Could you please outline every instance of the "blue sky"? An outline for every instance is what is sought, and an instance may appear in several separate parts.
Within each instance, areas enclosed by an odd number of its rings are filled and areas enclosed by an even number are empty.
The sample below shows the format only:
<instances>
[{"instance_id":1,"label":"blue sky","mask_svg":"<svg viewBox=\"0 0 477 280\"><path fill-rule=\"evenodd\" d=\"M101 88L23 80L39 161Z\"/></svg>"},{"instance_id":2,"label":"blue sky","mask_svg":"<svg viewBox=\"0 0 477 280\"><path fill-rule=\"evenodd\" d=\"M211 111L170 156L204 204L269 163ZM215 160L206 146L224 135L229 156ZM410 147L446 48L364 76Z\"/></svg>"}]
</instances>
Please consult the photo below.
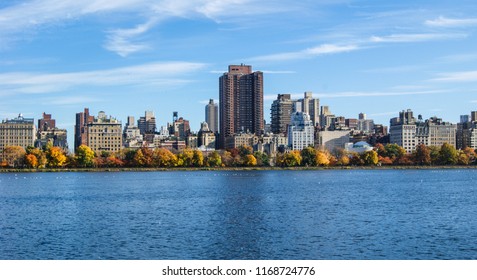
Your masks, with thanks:
<instances>
[{"instance_id":1,"label":"blue sky","mask_svg":"<svg viewBox=\"0 0 477 280\"><path fill-rule=\"evenodd\" d=\"M361 111L378 123L389 124L389 119L402 110L410 108L425 118L437 116L454 123L459 122L459 116L477 110L477 4L474 0L432 1L355 1L309 0L305 1L199 0L81 0L45 0L31 1L3 0L0 5L0 119L13 118L21 112L27 117L40 118L42 111L53 114L58 126L69 130L69 141L71 146L75 114L87 106L94 115L101 110L125 122L127 115L142 116L145 110L154 110L159 127L171 121L173 110L191 121L192 129L196 131L204 119L204 107L210 97L218 100L218 79L230 64L244 63L264 72L265 118L270 119L270 105L277 94L288 93L300 98L305 91L312 91L322 105L328 105L335 115L355 119Z\"/></svg>"}]
</instances>

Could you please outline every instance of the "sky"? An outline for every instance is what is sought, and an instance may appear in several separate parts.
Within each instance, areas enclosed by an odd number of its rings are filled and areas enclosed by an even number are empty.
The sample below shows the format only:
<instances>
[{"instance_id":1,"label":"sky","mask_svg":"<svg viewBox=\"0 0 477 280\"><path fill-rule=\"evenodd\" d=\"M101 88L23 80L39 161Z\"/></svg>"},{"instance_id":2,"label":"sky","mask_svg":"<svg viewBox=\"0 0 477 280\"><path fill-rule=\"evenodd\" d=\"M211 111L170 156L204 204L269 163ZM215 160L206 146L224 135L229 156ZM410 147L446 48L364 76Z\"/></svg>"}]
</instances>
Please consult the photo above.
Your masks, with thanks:
<instances>
[{"instance_id":1,"label":"sky","mask_svg":"<svg viewBox=\"0 0 477 280\"><path fill-rule=\"evenodd\" d=\"M436 116L453 123L459 122L459 116L477 110L477 2L470 0L435 1L427 0L398 1L368 0L306 0L302 1L276 0L41 0L0 0L0 119L12 118L22 113L25 117L39 119L44 111L57 120L57 126L68 130L69 144L73 146L75 114L87 107L94 116L101 110L125 123L128 115L138 119L147 110L154 111L158 127L171 123L173 110L190 121L192 130L197 131L205 117L204 109L209 99L219 99L218 79L232 63L252 65L254 71L264 71L264 112L266 121L270 122L270 105L278 94L289 94L298 99L308 90L337 116L356 119L361 111L376 122L389 126L389 119L398 115L399 111L410 109L426 118Z\"/></svg>"}]
</instances>

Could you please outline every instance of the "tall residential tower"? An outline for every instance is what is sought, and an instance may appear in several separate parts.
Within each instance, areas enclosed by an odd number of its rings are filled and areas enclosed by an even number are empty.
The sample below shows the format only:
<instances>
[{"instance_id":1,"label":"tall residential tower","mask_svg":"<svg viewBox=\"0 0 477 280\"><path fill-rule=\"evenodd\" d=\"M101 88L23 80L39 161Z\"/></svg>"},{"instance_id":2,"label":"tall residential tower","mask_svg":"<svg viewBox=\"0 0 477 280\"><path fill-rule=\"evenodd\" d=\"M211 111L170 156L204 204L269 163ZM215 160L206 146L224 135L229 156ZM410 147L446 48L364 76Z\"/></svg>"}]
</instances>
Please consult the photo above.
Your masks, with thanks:
<instances>
[{"instance_id":1,"label":"tall residential tower","mask_svg":"<svg viewBox=\"0 0 477 280\"><path fill-rule=\"evenodd\" d=\"M264 128L263 103L263 73L259 71L252 73L252 66L242 64L240 65L230 65L227 72L222 75L219 80L220 136L220 147L223 149L226 138L240 132L249 132L257 134L261 134Z\"/></svg>"},{"instance_id":2,"label":"tall residential tower","mask_svg":"<svg viewBox=\"0 0 477 280\"><path fill-rule=\"evenodd\" d=\"M219 130L218 123L218 106L214 101L213 99L210 99L208 104L206 105L205 110L205 121L208 125L209 130L213 132L214 133L218 133L218 128Z\"/></svg>"}]
</instances>

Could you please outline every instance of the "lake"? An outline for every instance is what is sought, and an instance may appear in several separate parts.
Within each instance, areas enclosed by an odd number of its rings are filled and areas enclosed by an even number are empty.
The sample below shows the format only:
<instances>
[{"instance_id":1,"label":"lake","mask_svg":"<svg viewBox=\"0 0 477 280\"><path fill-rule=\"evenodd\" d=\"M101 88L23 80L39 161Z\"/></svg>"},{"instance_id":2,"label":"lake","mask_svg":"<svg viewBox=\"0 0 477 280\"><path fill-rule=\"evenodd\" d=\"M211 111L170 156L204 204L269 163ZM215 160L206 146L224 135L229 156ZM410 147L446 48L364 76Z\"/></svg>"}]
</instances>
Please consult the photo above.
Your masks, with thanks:
<instances>
[{"instance_id":1,"label":"lake","mask_svg":"<svg viewBox=\"0 0 477 280\"><path fill-rule=\"evenodd\" d=\"M168 171L156 172L0 173L0 259L263 259L364 259L477 259L477 169L437 169L432 170L335 170L293 171L289 170L245 171Z\"/></svg>"}]
</instances>

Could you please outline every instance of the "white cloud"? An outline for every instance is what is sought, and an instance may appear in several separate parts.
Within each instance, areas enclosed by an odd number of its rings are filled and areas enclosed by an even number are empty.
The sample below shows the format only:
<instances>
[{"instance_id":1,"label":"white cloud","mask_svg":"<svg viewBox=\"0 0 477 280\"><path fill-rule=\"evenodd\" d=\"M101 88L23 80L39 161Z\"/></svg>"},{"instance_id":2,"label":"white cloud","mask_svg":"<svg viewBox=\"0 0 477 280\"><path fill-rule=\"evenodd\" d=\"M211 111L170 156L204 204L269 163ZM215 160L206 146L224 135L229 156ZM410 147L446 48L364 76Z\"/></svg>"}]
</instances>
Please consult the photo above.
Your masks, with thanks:
<instances>
[{"instance_id":1,"label":"white cloud","mask_svg":"<svg viewBox=\"0 0 477 280\"><path fill-rule=\"evenodd\" d=\"M437 18L432 20L426 20L425 23L426 25L434 27L464 27L477 25L477 18L473 18L455 19L448 18L441 16Z\"/></svg>"},{"instance_id":2,"label":"white cloud","mask_svg":"<svg viewBox=\"0 0 477 280\"><path fill-rule=\"evenodd\" d=\"M154 63L104 70L64 73L6 73L0 74L0 90L4 94L14 94L23 93L25 94L57 92L76 87L85 86L115 86L119 85L138 86L150 85L159 86L167 86L184 84L190 81L178 77L201 69L206 65L201 63L181 62L157 62Z\"/></svg>"},{"instance_id":3,"label":"white cloud","mask_svg":"<svg viewBox=\"0 0 477 280\"><path fill-rule=\"evenodd\" d=\"M473 82L477 81L477 71L466 71L462 72L442 73L438 75L439 77L430 80L430 81L443 82Z\"/></svg>"},{"instance_id":4,"label":"white cloud","mask_svg":"<svg viewBox=\"0 0 477 280\"><path fill-rule=\"evenodd\" d=\"M440 40L455 39L460 39L465 38L469 35L460 33L455 34L447 33L423 33L419 34L395 34L387 36L373 36L370 38L370 42L375 43L401 43L416 42L420 42Z\"/></svg>"},{"instance_id":5,"label":"white cloud","mask_svg":"<svg viewBox=\"0 0 477 280\"><path fill-rule=\"evenodd\" d=\"M287 52L274 54L255 57L248 59L254 61L282 61L289 60L302 59L309 58L322 55L332 54L355 51L361 48L357 45L341 45L327 44L323 44L312 48L305 49L297 52Z\"/></svg>"},{"instance_id":6,"label":"white cloud","mask_svg":"<svg viewBox=\"0 0 477 280\"><path fill-rule=\"evenodd\" d=\"M471 103L477 103L477 100L472 100Z\"/></svg>"}]
</instances>

